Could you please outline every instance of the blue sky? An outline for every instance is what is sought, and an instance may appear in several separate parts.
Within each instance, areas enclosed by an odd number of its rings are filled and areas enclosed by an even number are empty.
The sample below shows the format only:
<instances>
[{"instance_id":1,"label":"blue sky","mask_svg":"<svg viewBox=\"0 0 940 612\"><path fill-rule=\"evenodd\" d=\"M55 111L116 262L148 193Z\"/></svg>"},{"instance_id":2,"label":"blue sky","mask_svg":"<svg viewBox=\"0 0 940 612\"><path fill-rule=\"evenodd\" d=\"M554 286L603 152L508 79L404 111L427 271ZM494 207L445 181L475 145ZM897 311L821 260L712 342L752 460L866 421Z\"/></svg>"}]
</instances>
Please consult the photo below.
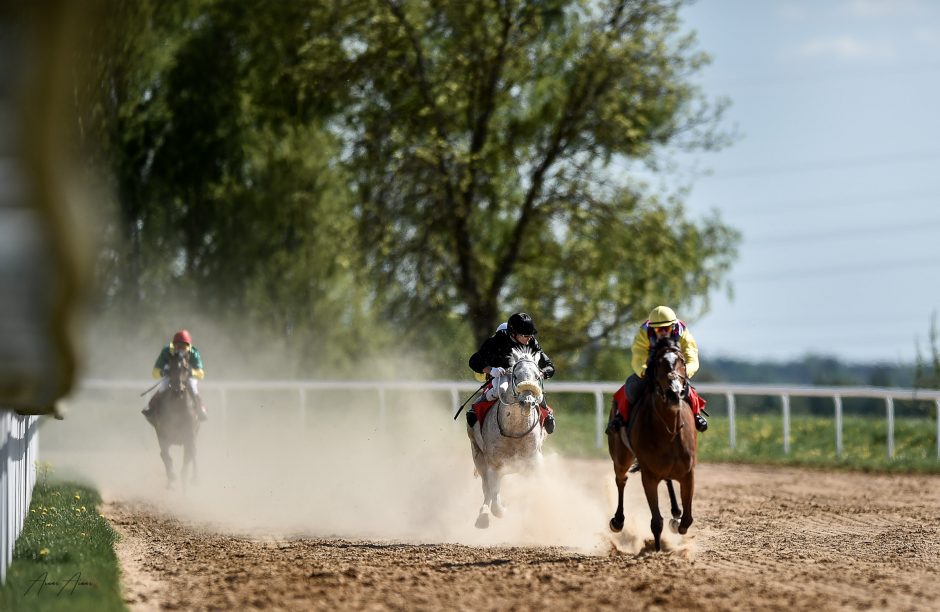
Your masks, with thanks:
<instances>
[{"instance_id":1,"label":"blue sky","mask_svg":"<svg viewBox=\"0 0 940 612\"><path fill-rule=\"evenodd\" d=\"M693 219L718 209L724 221L744 233L739 257L730 276L734 296L713 295L709 314L689 320L704 358L717 356L778 359L798 358L809 353L832 355L854 362L914 362L917 343L925 350L932 313L940 309L940 38L940 2L907 0L787 1L703 0L683 10L685 28L698 31L699 47L713 56L700 81L708 95L731 98L725 124L741 132L736 144L720 152L680 160L684 167L705 166L712 174L695 179L686 207Z\"/></svg>"}]
</instances>

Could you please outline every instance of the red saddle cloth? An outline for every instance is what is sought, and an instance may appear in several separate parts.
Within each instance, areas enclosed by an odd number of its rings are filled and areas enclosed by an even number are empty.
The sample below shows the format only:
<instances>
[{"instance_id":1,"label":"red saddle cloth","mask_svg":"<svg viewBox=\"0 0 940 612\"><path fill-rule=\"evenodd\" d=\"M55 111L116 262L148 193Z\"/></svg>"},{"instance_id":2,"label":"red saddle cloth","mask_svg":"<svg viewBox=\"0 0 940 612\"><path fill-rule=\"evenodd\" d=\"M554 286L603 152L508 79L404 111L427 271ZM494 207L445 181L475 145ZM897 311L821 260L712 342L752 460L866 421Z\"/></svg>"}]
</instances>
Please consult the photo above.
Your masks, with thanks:
<instances>
[{"instance_id":1,"label":"red saddle cloth","mask_svg":"<svg viewBox=\"0 0 940 612\"><path fill-rule=\"evenodd\" d=\"M498 400L485 400L486 391L492 387L487 384L482 397L484 398L473 404L472 408L476 415L481 427L487 414L494 404L495 405ZM544 422L548 415L553 413L552 407L544 407L540 406L540 425L544 426Z\"/></svg>"},{"instance_id":2,"label":"red saddle cloth","mask_svg":"<svg viewBox=\"0 0 940 612\"><path fill-rule=\"evenodd\" d=\"M624 384L614 393L614 404L624 423L628 423L629 409L629 404L626 393ZM694 388L690 386L688 401L692 410L693 414L698 414L705 406L707 402L697 392Z\"/></svg>"}]
</instances>

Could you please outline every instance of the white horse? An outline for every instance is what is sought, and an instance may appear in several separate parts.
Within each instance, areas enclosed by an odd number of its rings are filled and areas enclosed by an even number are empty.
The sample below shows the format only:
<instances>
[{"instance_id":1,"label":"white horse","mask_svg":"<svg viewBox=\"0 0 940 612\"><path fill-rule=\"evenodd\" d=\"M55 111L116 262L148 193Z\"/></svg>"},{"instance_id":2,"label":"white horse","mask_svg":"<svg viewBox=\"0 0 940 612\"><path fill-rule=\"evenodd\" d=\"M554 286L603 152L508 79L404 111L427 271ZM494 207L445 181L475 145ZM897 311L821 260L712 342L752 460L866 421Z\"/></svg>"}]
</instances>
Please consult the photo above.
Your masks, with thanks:
<instances>
[{"instance_id":1,"label":"white horse","mask_svg":"<svg viewBox=\"0 0 940 612\"><path fill-rule=\"evenodd\" d=\"M478 421L472 428L467 428L473 459L477 473L481 476L484 500L475 524L479 528L489 527L489 513L501 518L505 510L500 497L500 481L505 474L525 471L540 467L542 463L541 447L546 435L539 418L539 407L543 397L542 375L535 356L527 347L513 350L512 363L508 373L493 380L493 388L499 390L499 399L490 410L482 424Z\"/></svg>"}]
</instances>

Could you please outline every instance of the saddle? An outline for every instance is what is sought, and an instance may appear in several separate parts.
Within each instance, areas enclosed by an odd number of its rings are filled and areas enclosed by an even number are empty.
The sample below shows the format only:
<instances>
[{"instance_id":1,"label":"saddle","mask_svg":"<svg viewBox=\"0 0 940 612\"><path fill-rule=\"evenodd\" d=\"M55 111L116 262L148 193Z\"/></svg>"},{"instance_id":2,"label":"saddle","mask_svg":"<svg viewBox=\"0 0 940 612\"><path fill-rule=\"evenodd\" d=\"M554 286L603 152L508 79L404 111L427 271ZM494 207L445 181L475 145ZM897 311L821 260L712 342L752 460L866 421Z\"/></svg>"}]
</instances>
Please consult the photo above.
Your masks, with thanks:
<instances>
[{"instance_id":1,"label":"saddle","mask_svg":"<svg viewBox=\"0 0 940 612\"><path fill-rule=\"evenodd\" d=\"M486 400L486 392L491 386L487 386L483 391L480 400L472 404L472 411L477 415L477 420L481 427L487 414L494 405L499 401L498 399ZM539 417L540 425L544 427L546 418L553 413L552 409L548 406L546 401L545 406L539 406Z\"/></svg>"}]
</instances>

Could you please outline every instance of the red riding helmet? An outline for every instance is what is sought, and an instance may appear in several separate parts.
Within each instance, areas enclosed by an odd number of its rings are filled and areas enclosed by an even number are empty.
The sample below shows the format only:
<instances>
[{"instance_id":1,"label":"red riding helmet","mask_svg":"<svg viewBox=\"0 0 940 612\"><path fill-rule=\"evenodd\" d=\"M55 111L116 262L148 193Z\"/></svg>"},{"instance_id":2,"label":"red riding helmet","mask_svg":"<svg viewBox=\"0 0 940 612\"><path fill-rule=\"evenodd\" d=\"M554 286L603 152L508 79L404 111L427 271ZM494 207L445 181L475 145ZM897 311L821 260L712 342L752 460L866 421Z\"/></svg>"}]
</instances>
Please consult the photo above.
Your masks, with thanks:
<instances>
[{"instance_id":1,"label":"red riding helmet","mask_svg":"<svg viewBox=\"0 0 940 612\"><path fill-rule=\"evenodd\" d=\"M187 330L184 329L179 331L174 335L173 340L173 344L181 343L192 344L191 336Z\"/></svg>"}]
</instances>

